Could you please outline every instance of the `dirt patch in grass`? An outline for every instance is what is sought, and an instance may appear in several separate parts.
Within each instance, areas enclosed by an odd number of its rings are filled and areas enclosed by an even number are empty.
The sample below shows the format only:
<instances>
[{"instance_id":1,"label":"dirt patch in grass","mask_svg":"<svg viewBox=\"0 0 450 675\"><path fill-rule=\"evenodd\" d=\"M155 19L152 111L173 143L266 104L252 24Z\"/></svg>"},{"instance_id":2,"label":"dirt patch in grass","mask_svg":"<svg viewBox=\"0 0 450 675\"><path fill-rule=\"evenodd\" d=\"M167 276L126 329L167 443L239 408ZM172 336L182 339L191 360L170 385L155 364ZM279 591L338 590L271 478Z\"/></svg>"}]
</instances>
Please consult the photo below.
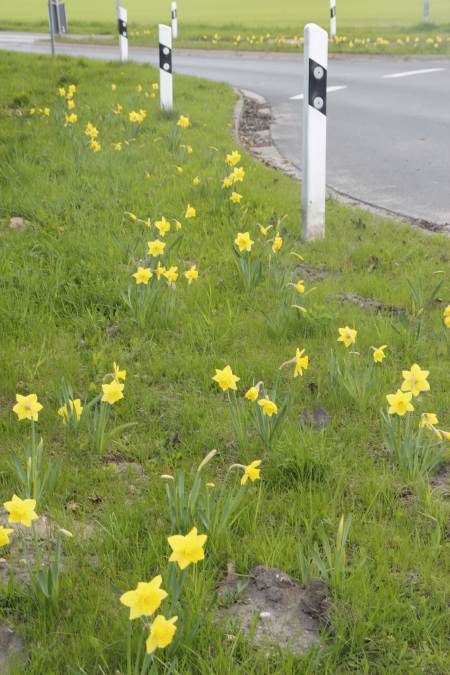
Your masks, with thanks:
<instances>
[{"instance_id":1,"label":"dirt patch in grass","mask_svg":"<svg viewBox=\"0 0 450 675\"><path fill-rule=\"evenodd\" d=\"M260 647L268 649L279 648L288 650L297 655L303 654L312 647L322 648L320 633L322 625L328 622L330 602L326 586L323 581L318 579L303 587L285 573L278 569L259 566L252 569L248 577L230 574L225 582L219 587L219 596L223 606L220 612L220 618L230 621L249 636L250 640Z\"/></svg>"},{"instance_id":2,"label":"dirt patch in grass","mask_svg":"<svg viewBox=\"0 0 450 675\"><path fill-rule=\"evenodd\" d=\"M430 483L432 487L435 491L439 493L446 499L450 499L450 463L445 463L440 466L435 475L431 478Z\"/></svg>"},{"instance_id":3,"label":"dirt patch in grass","mask_svg":"<svg viewBox=\"0 0 450 675\"><path fill-rule=\"evenodd\" d=\"M24 645L22 640L13 628L6 625L0 624L0 675L3 674L7 675L10 673L15 672L14 668L18 666L24 659Z\"/></svg>"},{"instance_id":4,"label":"dirt patch in grass","mask_svg":"<svg viewBox=\"0 0 450 675\"><path fill-rule=\"evenodd\" d=\"M403 313L402 309L398 307L384 304L384 303L352 293L342 293L338 296L341 302L348 302L356 305L367 312L372 311L376 313L385 313L393 316L397 316Z\"/></svg>"}]
</instances>

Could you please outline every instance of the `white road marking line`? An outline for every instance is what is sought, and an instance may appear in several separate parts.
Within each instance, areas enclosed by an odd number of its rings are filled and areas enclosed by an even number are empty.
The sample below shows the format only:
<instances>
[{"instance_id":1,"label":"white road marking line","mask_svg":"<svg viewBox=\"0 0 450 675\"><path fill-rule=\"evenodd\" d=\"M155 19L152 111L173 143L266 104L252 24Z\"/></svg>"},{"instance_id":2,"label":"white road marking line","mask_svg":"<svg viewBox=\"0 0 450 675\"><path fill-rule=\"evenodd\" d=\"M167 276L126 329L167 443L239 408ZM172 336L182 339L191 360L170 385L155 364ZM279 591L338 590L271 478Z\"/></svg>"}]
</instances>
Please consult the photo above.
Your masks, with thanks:
<instances>
[{"instance_id":1,"label":"white road marking line","mask_svg":"<svg viewBox=\"0 0 450 675\"><path fill-rule=\"evenodd\" d=\"M333 86L327 87L327 93L328 93L344 89L348 88L347 87L347 85L342 85L340 86ZM290 97L290 100L303 100L304 96L304 94L300 94Z\"/></svg>"},{"instance_id":2,"label":"white road marking line","mask_svg":"<svg viewBox=\"0 0 450 675\"><path fill-rule=\"evenodd\" d=\"M445 71L446 69L442 67L434 68L416 70L397 73L384 75L381 77L384 79L393 79L397 78L406 77L422 74L438 72Z\"/></svg>"}]
</instances>

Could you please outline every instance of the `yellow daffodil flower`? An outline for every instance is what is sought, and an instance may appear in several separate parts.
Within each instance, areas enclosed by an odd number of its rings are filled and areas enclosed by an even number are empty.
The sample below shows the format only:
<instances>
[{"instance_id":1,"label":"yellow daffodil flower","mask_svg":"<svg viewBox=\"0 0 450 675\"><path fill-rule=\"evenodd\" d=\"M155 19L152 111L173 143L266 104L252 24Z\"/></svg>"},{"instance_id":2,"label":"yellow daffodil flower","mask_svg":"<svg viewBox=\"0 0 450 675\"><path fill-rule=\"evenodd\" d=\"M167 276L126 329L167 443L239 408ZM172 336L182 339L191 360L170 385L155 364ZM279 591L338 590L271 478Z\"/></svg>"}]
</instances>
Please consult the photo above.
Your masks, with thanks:
<instances>
[{"instance_id":1,"label":"yellow daffodil flower","mask_svg":"<svg viewBox=\"0 0 450 675\"><path fill-rule=\"evenodd\" d=\"M298 347L296 350L295 363L294 378L298 377L298 375L302 376L304 370L308 369L309 363L309 358L307 355L303 356L305 349L300 350Z\"/></svg>"},{"instance_id":2,"label":"yellow daffodil flower","mask_svg":"<svg viewBox=\"0 0 450 675\"><path fill-rule=\"evenodd\" d=\"M438 416L434 413L422 413L421 417L420 424L419 423L420 428L425 428L430 429L439 423Z\"/></svg>"},{"instance_id":3,"label":"yellow daffodil flower","mask_svg":"<svg viewBox=\"0 0 450 675\"><path fill-rule=\"evenodd\" d=\"M68 110L73 110L76 106L76 104L74 100L73 99L69 99L67 102L67 106Z\"/></svg>"},{"instance_id":4,"label":"yellow daffodil flower","mask_svg":"<svg viewBox=\"0 0 450 675\"><path fill-rule=\"evenodd\" d=\"M119 365L114 362L113 363L113 369L114 377L115 381L119 382L120 380L125 381L126 377L126 370L123 369L121 370Z\"/></svg>"},{"instance_id":5,"label":"yellow daffodil flower","mask_svg":"<svg viewBox=\"0 0 450 675\"><path fill-rule=\"evenodd\" d=\"M157 240L149 241L148 244L148 255L155 257L157 257L164 254L164 252L166 244L160 240L156 239Z\"/></svg>"},{"instance_id":6,"label":"yellow daffodil flower","mask_svg":"<svg viewBox=\"0 0 450 675\"><path fill-rule=\"evenodd\" d=\"M121 104L117 104L115 109L113 109L113 113L116 115L120 114L123 110L123 106Z\"/></svg>"},{"instance_id":7,"label":"yellow daffodil flower","mask_svg":"<svg viewBox=\"0 0 450 675\"><path fill-rule=\"evenodd\" d=\"M295 284L292 285L299 294L304 294L305 292L305 287L304 282L303 280L300 280Z\"/></svg>"},{"instance_id":8,"label":"yellow daffodil flower","mask_svg":"<svg viewBox=\"0 0 450 675\"><path fill-rule=\"evenodd\" d=\"M357 330L351 328L347 326L346 327L338 329L339 335L337 339L338 342L342 342L347 348L354 344L356 340L357 334Z\"/></svg>"},{"instance_id":9,"label":"yellow daffodil flower","mask_svg":"<svg viewBox=\"0 0 450 675\"><path fill-rule=\"evenodd\" d=\"M168 595L166 591L161 588L162 578L159 574L149 582L139 582L135 590L128 591L120 596L120 602L130 609L130 620L138 619L142 616L151 616L160 606L162 602Z\"/></svg>"},{"instance_id":10,"label":"yellow daffodil flower","mask_svg":"<svg viewBox=\"0 0 450 675\"><path fill-rule=\"evenodd\" d=\"M443 314L443 318L445 326L449 328L450 328L450 303L444 310Z\"/></svg>"},{"instance_id":11,"label":"yellow daffodil flower","mask_svg":"<svg viewBox=\"0 0 450 675\"><path fill-rule=\"evenodd\" d=\"M272 417L273 415L278 413L278 408L276 404L269 399L261 399L258 401L258 405L261 406L263 413L264 414L269 417Z\"/></svg>"},{"instance_id":12,"label":"yellow daffodil flower","mask_svg":"<svg viewBox=\"0 0 450 675\"><path fill-rule=\"evenodd\" d=\"M396 414L400 416L404 416L408 412L413 412L414 408L412 404L411 405L412 393L410 392L403 393L399 388L396 393L388 395L386 397L389 404L389 408L388 411L390 415Z\"/></svg>"},{"instance_id":13,"label":"yellow daffodil flower","mask_svg":"<svg viewBox=\"0 0 450 675\"><path fill-rule=\"evenodd\" d=\"M207 535L198 535L196 526L185 536L177 535L168 537L168 542L173 552L168 560L171 562L176 562L181 570L204 559L205 556L203 548L207 539Z\"/></svg>"},{"instance_id":14,"label":"yellow daffodil flower","mask_svg":"<svg viewBox=\"0 0 450 675\"><path fill-rule=\"evenodd\" d=\"M223 178L222 187L224 188L228 188L232 186L233 184L233 178L230 176Z\"/></svg>"},{"instance_id":15,"label":"yellow daffodil flower","mask_svg":"<svg viewBox=\"0 0 450 675\"><path fill-rule=\"evenodd\" d=\"M167 280L168 282L175 283L177 280L179 275L178 272L178 267L176 266L172 266L164 272L164 276Z\"/></svg>"},{"instance_id":16,"label":"yellow daffodil flower","mask_svg":"<svg viewBox=\"0 0 450 675\"><path fill-rule=\"evenodd\" d=\"M273 241L272 245L272 249L273 253L277 253L282 247L283 243L283 240L281 236L277 233Z\"/></svg>"},{"instance_id":17,"label":"yellow daffodil flower","mask_svg":"<svg viewBox=\"0 0 450 675\"><path fill-rule=\"evenodd\" d=\"M113 405L118 401L124 398L123 391L125 385L119 382L115 380L108 384L102 384L103 395L101 401Z\"/></svg>"},{"instance_id":18,"label":"yellow daffodil flower","mask_svg":"<svg viewBox=\"0 0 450 675\"><path fill-rule=\"evenodd\" d=\"M196 186L200 185L201 181L201 180L197 175L193 180L192 182L194 186Z\"/></svg>"},{"instance_id":19,"label":"yellow daffodil flower","mask_svg":"<svg viewBox=\"0 0 450 675\"><path fill-rule=\"evenodd\" d=\"M165 274L166 270L165 266L162 266L158 260L157 268L156 266L155 272L158 282L164 274Z\"/></svg>"},{"instance_id":20,"label":"yellow daffodil flower","mask_svg":"<svg viewBox=\"0 0 450 675\"><path fill-rule=\"evenodd\" d=\"M270 230L273 226L271 225L267 226L263 226L260 224L258 225L261 235L262 233L262 236L266 237Z\"/></svg>"},{"instance_id":21,"label":"yellow daffodil flower","mask_svg":"<svg viewBox=\"0 0 450 675\"><path fill-rule=\"evenodd\" d=\"M149 636L146 641L146 648L147 654L151 654L158 648L162 649L168 646L173 640L176 630L175 624L177 620L177 616L167 619L162 615L158 615L151 624Z\"/></svg>"},{"instance_id":22,"label":"yellow daffodil flower","mask_svg":"<svg viewBox=\"0 0 450 675\"><path fill-rule=\"evenodd\" d=\"M223 370L216 369L216 374L211 378L216 382L223 391L232 390L237 390L236 383L241 379L233 374L231 367L228 364Z\"/></svg>"},{"instance_id":23,"label":"yellow daffodil flower","mask_svg":"<svg viewBox=\"0 0 450 675\"><path fill-rule=\"evenodd\" d=\"M234 242L239 249L241 253L245 251L250 252L254 242L250 237L250 232L241 233L239 232Z\"/></svg>"},{"instance_id":24,"label":"yellow daffodil flower","mask_svg":"<svg viewBox=\"0 0 450 675\"><path fill-rule=\"evenodd\" d=\"M249 478L251 482L253 482L260 478L260 469L258 468L261 464L263 460L255 460L249 465L244 467L244 473L241 479L241 485L245 485Z\"/></svg>"},{"instance_id":25,"label":"yellow daffodil flower","mask_svg":"<svg viewBox=\"0 0 450 675\"><path fill-rule=\"evenodd\" d=\"M190 125L190 121L188 117L181 115L180 116L177 122L177 126L181 127L182 128L188 128Z\"/></svg>"},{"instance_id":26,"label":"yellow daffodil flower","mask_svg":"<svg viewBox=\"0 0 450 675\"><path fill-rule=\"evenodd\" d=\"M152 271L148 268L146 268L139 266L136 272L132 275L135 279L137 285L144 284L146 286L153 275Z\"/></svg>"},{"instance_id":27,"label":"yellow daffodil flower","mask_svg":"<svg viewBox=\"0 0 450 675\"><path fill-rule=\"evenodd\" d=\"M258 387L254 386L250 388L249 388L245 394L244 396L246 400L248 400L252 402L256 401L259 395L259 391Z\"/></svg>"},{"instance_id":28,"label":"yellow daffodil flower","mask_svg":"<svg viewBox=\"0 0 450 675\"><path fill-rule=\"evenodd\" d=\"M141 84L138 84L136 88L137 93L141 93L143 90L143 88Z\"/></svg>"},{"instance_id":29,"label":"yellow daffodil flower","mask_svg":"<svg viewBox=\"0 0 450 675\"><path fill-rule=\"evenodd\" d=\"M175 225L175 228L178 232L181 228L182 230L182 225L180 221L176 220L174 221Z\"/></svg>"},{"instance_id":30,"label":"yellow daffodil flower","mask_svg":"<svg viewBox=\"0 0 450 675\"><path fill-rule=\"evenodd\" d=\"M122 142L116 142L118 143L114 143L113 146L115 151L122 151Z\"/></svg>"},{"instance_id":31,"label":"yellow daffodil flower","mask_svg":"<svg viewBox=\"0 0 450 675\"><path fill-rule=\"evenodd\" d=\"M414 397L418 397L421 392L430 391L430 386L427 380L430 371L422 370L418 364L413 364L410 371L404 370L402 373L404 380L400 389L404 392L411 392Z\"/></svg>"},{"instance_id":32,"label":"yellow daffodil flower","mask_svg":"<svg viewBox=\"0 0 450 675\"><path fill-rule=\"evenodd\" d=\"M0 548L9 544L10 542L9 536L12 532L13 534L13 529L0 526Z\"/></svg>"},{"instance_id":33,"label":"yellow daffodil flower","mask_svg":"<svg viewBox=\"0 0 450 675\"><path fill-rule=\"evenodd\" d=\"M233 181L236 182L243 182L245 175L245 171L243 167L235 167L232 173Z\"/></svg>"},{"instance_id":34,"label":"yellow daffodil flower","mask_svg":"<svg viewBox=\"0 0 450 675\"><path fill-rule=\"evenodd\" d=\"M164 237L166 233L170 231L171 227L171 223L170 222L166 220L164 216L162 216L161 220L157 221L154 223L160 234L160 236Z\"/></svg>"},{"instance_id":35,"label":"yellow daffodil flower","mask_svg":"<svg viewBox=\"0 0 450 675\"><path fill-rule=\"evenodd\" d=\"M229 166L233 166L237 165L240 161L241 157L240 153L236 150L235 150L231 153L226 155L226 157L225 161Z\"/></svg>"},{"instance_id":36,"label":"yellow daffodil flower","mask_svg":"<svg viewBox=\"0 0 450 675\"><path fill-rule=\"evenodd\" d=\"M101 144L93 138L89 141L89 146L93 152L99 152L101 149Z\"/></svg>"},{"instance_id":37,"label":"yellow daffodil flower","mask_svg":"<svg viewBox=\"0 0 450 675\"><path fill-rule=\"evenodd\" d=\"M25 499L23 500L14 494L11 500L4 503L3 505L8 513L8 521L11 523L20 523L27 527L31 527L32 521L36 520L38 517L35 511L36 504L36 500L32 499Z\"/></svg>"},{"instance_id":38,"label":"yellow daffodil flower","mask_svg":"<svg viewBox=\"0 0 450 675\"><path fill-rule=\"evenodd\" d=\"M234 191L233 191L230 196L229 198L232 203L240 203L243 197L242 195Z\"/></svg>"},{"instance_id":39,"label":"yellow daffodil flower","mask_svg":"<svg viewBox=\"0 0 450 675\"><path fill-rule=\"evenodd\" d=\"M26 419L33 421L38 421L38 414L43 407L39 402L36 394L31 394L24 396L16 393L16 399L17 403L13 406L13 411L17 414L19 421Z\"/></svg>"},{"instance_id":40,"label":"yellow daffodil flower","mask_svg":"<svg viewBox=\"0 0 450 675\"><path fill-rule=\"evenodd\" d=\"M198 279L199 273L197 269L196 270L196 265L192 265L190 269L184 272L184 276L188 281L188 285L191 285L193 281Z\"/></svg>"},{"instance_id":41,"label":"yellow daffodil flower","mask_svg":"<svg viewBox=\"0 0 450 675\"><path fill-rule=\"evenodd\" d=\"M373 347L372 346L373 354L373 359L375 363L380 363L384 360L385 356L384 350L387 348L387 345L383 345L377 348Z\"/></svg>"},{"instance_id":42,"label":"yellow daffodil flower","mask_svg":"<svg viewBox=\"0 0 450 675\"><path fill-rule=\"evenodd\" d=\"M111 85L111 89L113 92L117 90L117 85L113 83Z\"/></svg>"},{"instance_id":43,"label":"yellow daffodil flower","mask_svg":"<svg viewBox=\"0 0 450 675\"><path fill-rule=\"evenodd\" d=\"M92 139L92 138L96 138L98 135L98 129L90 122L88 122L86 126L84 131L85 135Z\"/></svg>"},{"instance_id":44,"label":"yellow daffodil flower","mask_svg":"<svg viewBox=\"0 0 450 675\"><path fill-rule=\"evenodd\" d=\"M63 419L64 424L68 421L69 417L69 411L78 423L80 420L83 409L80 399L71 400L71 398L67 404L59 408L57 412Z\"/></svg>"},{"instance_id":45,"label":"yellow daffodil flower","mask_svg":"<svg viewBox=\"0 0 450 675\"><path fill-rule=\"evenodd\" d=\"M77 115L73 113L69 114L66 113L65 116L65 120L67 124L75 124L77 121L78 120L78 116Z\"/></svg>"},{"instance_id":46,"label":"yellow daffodil flower","mask_svg":"<svg viewBox=\"0 0 450 675\"><path fill-rule=\"evenodd\" d=\"M191 218L195 218L196 216L196 209L189 204L188 203L185 214L185 218L189 219Z\"/></svg>"},{"instance_id":47,"label":"yellow daffodil flower","mask_svg":"<svg viewBox=\"0 0 450 675\"><path fill-rule=\"evenodd\" d=\"M66 92L64 87L60 87L59 89L58 87L58 94L60 97L64 97L66 96Z\"/></svg>"}]
</instances>

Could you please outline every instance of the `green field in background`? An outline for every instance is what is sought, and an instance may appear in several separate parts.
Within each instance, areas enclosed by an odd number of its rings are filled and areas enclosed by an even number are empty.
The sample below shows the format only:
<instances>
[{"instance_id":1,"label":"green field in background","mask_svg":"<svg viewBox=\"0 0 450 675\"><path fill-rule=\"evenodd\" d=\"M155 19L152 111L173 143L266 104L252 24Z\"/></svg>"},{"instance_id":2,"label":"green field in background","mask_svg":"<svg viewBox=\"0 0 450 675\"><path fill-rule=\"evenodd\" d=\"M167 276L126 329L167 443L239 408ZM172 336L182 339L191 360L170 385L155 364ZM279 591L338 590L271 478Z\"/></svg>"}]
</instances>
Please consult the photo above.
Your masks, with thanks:
<instances>
[{"instance_id":1,"label":"green field in background","mask_svg":"<svg viewBox=\"0 0 450 675\"><path fill-rule=\"evenodd\" d=\"M270 27L291 26L294 33L297 26L312 21L327 24L329 14L329 0L280 0L276 3L271 0L198 0L179 0L178 5L178 12L181 22L218 26L231 23L240 26ZM344 26L392 26L413 25L422 21L424 0L337 0L338 22ZM109 22L115 19L115 0L65 0L69 21ZM170 0L123 0L123 4L128 10L129 22L150 25L162 20L168 20L170 13ZM40 22L46 20L47 0L24 0L14 3L5 1L0 4L0 21ZM450 23L450 0L430 0L431 13L430 18L434 23Z\"/></svg>"}]
</instances>

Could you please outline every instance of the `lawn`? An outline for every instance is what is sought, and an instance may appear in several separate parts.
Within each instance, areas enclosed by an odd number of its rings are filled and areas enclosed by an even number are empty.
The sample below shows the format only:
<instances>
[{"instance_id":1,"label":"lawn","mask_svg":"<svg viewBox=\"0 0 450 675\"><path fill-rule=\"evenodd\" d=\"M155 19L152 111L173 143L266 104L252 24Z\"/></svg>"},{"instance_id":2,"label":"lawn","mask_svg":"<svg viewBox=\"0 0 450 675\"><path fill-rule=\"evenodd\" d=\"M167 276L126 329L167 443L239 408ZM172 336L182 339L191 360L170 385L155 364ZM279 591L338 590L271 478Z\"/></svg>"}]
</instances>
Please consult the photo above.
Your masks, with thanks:
<instances>
[{"instance_id":1,"label":"lawn","mask_svg":"<svg viewBox=\"0 0 450 675\"><path fill-rule=\"evenodd\" d=\"M0 58L0 240L2 249L0 387L0 503L37 493L38 526L14 531L5 545L6 512L0 512L0 625L14 626L25 642L27 662L17 666L17 673L131 673L143 624L130 621L120 595L161 573L163 588L170 591L160 610L165 617L179 616L174 643L155 652L151 673L420 673L448 672L448 443L440 429L449 429L448 384L450 333L442 317L450 299L450 241L328 200L326 240L301 244L298 183L254 161L231 136L234 93L227 86L175 76L175 114L167 116L158 111L157 72L147 66L1 53ZM217 621L217 585L232 567L244 578L255 564L278 567L302 583L321 576L329 591L329 619L321 634L323 647L296 657L284 651L257 650L238 628ZM187 533L194 526L207 537L203 559L176 574L167 536ZM402 386L402 373L416 363L428 371L429 392L423 374L405 392L415 409L403 416L387 414L387 397ZM13 413L17 395L36 394L43 407L34 423ZM63 549L58 586L37 571L55 559L58 538ZM239 379L236 392L222 390L212 376L229 365ZM279 407L271 418L243 393L257 384L259 400L268 398ZM232 187L221 186L232 169L224 160L235 149L242 154ZM244 468L258 459L261 473L239 487ZM251 253L238 254L237 233L251 233ZM336 339L345 326L358 331L348 348ZM154 270L148 285L135 283L137 267ZM303 374L293 375L296 349L304 349ZM84 414L57 415L76 398ZM43 487L40 481L49 462L59 469ZM212 449L219 451L197 475L197 466ZM385 360L375 363L372 348L385 346ZM197 481L199 501L182 499ZM162 256L156 257L155 240L167 245ZM338 536L341 515L349 538ZM167 270L158 282L158 260ZM380 303L378 312L367 305L370 298ZM189 126L177 125L181 114L190 120ZM64 541L58 527L74 534Z\"/></svg>"},{"instance_id":2,"label":"lawn","mask_svg":"<svg viewBox=\"0 0 450 675\"><path fill-rule=\"evenodd\" d=\"M248 0L244 4L239 0L230 0L223 2L204 0L178 1L178 11L180 19L183 23L208 25L213 27L231 24L252 29L255 25L270 28L289 25L297 33L304 24L311 21L327 24L329 17L329 0L302 0L281 0L277 3L267 0ZM373 27L411 26L420 23L423 17L423 0L378 0L374 3L367 0L338 0L337 7L339 22L346 26ZM112 22L115 16L115 4L113 0L97 0L93 2L86 0L65 0L69 20L80 22ZM170 0L127 0L124 4L128 10L129 20L142 25L155 23L164 20L170 20ZM0 19L35 22L41 20L46 20L46 3L41 0L23 0L13 5L4 2L0 8ZM430 19L435 23L450 23L450 8L447 0L431 0L430 4L431 10Z\"/></svg>"}]
</instances>

